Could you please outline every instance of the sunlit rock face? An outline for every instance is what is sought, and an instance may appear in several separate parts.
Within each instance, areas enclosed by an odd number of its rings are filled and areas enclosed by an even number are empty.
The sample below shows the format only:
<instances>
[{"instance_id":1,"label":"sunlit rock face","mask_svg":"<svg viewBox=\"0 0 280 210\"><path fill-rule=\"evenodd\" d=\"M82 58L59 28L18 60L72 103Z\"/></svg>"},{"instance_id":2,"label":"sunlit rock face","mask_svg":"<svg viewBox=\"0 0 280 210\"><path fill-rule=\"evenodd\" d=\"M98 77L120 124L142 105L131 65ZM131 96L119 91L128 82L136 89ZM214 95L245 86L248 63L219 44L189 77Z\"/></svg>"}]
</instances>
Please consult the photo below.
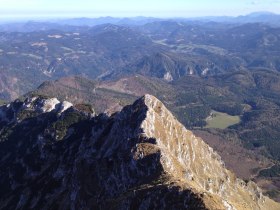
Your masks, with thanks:
<instances>
[{"instance_id":1,"label":"sunlit rock face","mask_svg":"<svg viewBox=\"0 0 280 210\"><path fill-rule=\"evenodd\" d=\"M148 95L141 99L147 108L145 120L142 121L141 127L147 137L155 139L156 145L160 148L161 154L160 161L164 171L171 175L175 179L180 180L180 186L193 189L196 192L203 195L203 199L206 206L211 209L267 209L274 205L273 202L263 195L258 187L252 182L246 183L238 178L231 172L226 169L223 162L218 154L201 139L195 136L181 124L174 117L159 100L152 96ZM273 208L278 209L276 203Z\"/></svg>"},{"instance_id":2,"label":"sunlit rock face","mask_svg":"<svg viewBox=\"0 0 280 210\"><path fill-rule=\"evenodd\" d=\"M201 139L196 137L182 126L158 99L150 95L145 95L133 104L124 108L121 112L108 116L104 114L97 116L89 116L75 110L67 102L59 103L55 100L46 100L42 107L48 104L47 109L34 117L28 118L31 114L20 120L7 123L2 122L0 136L2 140L0 144L0 209L254 209L280 209L279 205L263 195L253 182L246 183L238 179L229 171L225 168L220 156ZM31 99L31 105L26 105L24 109L32 110L35 99ZM6 107L1 109L1 116L5 116ZM63 134L58 138L53 133ZM63 131L56 132L63 127ZM17 118L17 112L13 116Z\"/></svg>"}]
</instances>

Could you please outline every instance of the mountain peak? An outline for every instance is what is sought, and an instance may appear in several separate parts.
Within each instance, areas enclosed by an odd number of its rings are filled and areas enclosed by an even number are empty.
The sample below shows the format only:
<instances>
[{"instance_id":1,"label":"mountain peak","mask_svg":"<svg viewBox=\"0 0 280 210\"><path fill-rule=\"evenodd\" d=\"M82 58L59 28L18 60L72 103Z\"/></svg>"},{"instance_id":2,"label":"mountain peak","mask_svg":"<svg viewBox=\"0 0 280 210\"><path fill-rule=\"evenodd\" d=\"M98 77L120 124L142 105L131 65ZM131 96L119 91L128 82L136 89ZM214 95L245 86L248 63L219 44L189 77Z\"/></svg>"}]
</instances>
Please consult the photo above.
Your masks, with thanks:
<instances>
[{"instance_id":1,"label":"mountain peak","mask_svg":"<svg viewBox=\"0 0 280 210\"><path fill-rule=\"evenodd\" d=\"M193 189L200 194L204 195L205 203L208 207L216 209L240 209L245 208L262 209L270 206L276 209L272 201L263 196L260 190L255 183L251 182L247 183L239 179L231 172L226 169L224 163L216 152L201 139L195 136L192 132L188 130L180 123L177 120L161 101L155 97L147 94L134 103L133 110L144 110L141 116L145 115L140 126L142 134L140 135L146 139L155 140L153 141L139 142L136 146L137 149L140 143L145 143L150 156L152 150L156 153L160 153L160 163L164 173L170 174L174 180L180 180L179 186L183 189ZM141 148L142 153L146 153L145 149Z\"/></svg>"},{"instance_id":2,"label":"mountain peak","mask_svg":"<svg viewBox=\"0 0 280 210\"><path fill-rule=\"evenodd\" d=\"M160 104L161 106L163 105L161 101L159 100L154 96L149 94L146 94L142 97L137 101L136 100L136 104L139 100L140 101L145 104L148 108L153 109L155 108L157 104Z\"/></svg>"}]
</instances>

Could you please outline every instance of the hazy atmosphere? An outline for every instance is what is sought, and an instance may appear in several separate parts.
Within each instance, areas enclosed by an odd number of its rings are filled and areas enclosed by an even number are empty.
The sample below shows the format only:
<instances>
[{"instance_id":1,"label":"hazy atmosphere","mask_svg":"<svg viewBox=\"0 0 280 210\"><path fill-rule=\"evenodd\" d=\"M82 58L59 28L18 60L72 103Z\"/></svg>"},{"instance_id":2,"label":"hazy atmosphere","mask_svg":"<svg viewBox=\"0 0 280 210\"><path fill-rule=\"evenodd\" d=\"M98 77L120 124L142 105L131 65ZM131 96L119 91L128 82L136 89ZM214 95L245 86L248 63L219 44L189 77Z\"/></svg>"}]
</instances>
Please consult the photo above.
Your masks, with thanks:
<instances>
[{"instance_id":1,"label":"hazy atmosphere","mask_svg":"<svg viewBox=\"0 0 280 210\"><path fill-rule=\"evenodd\" d=\"M62 0L58 1L52 0L0 0L1 7L0 12L2 18L36 17L73 17L82 16L87 17L110 16L126 17L129 16L143 16L166 17L186 17L209 16L233 16L242 15L257 11L267 11L276 13L280 12L280 0L236 0L232 1L208 0L157 0L144 0L140 1L136 0L105 0L101 1L93 0L82 0L78 1L74 0Z\"/></svg>"}]
</instances>

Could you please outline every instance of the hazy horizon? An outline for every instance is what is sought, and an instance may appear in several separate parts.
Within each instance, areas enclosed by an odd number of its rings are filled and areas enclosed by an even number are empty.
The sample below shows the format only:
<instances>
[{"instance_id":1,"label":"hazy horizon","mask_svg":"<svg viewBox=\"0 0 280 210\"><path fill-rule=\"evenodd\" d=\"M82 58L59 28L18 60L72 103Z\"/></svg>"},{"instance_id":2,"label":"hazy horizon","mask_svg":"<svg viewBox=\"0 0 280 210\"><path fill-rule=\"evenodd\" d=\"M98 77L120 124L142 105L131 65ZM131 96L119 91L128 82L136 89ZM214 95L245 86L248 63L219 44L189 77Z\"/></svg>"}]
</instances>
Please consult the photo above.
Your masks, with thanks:
<instances>
[{"instance_id":1,"label":"hazy horizon","mask_svg":"<svg viewBox=\"0 0 280 210\"><path fill-rule=\"evenodd\" d=\"M95 0L82 0L78 1L70 0L62 0L58 1L50 0L23 0L19 1L15 0L0 0L1 7L0 10L0 19L25 19L68 18L87 17L91 18L111 16L112 17L135 17L140 16L166 18L186 18L212 16L239 16L261 11L271 12L273 13L280 14L280 0L237 0L233 1L207 0L192 0L188 1L184 0L175 0L171 1L165 0L144 0L140 1L132 0L121 0L117 1L111 0L103 0L102 2Z\"/></svg>"},{"instance_id":2,"label":"hazy horizon","mask_svg":"<svg viewBox=\"0 0 280 210\"><path fill-rule=\"evenodd\" d=\"M119 19L126 18L149 18L170 19L181 19L179 18L186 19L197 19L201 18L201 19L209 17L227 17L231 18L242 16L244 16L256 13L269 13L277 15L280 15L280 14L266 11L258 11L250 13L235 16L231 15L215 15L209 16L211 15L205 16L192 16L188 17L172 16L168 17L150 16L139 16L141 15L135 16L109 16L111 15L104 16L82 15L82 13L79 17L79 15L59 16L9 16L5 16L5 17L0 15L0 23L3 22L16 22L37 21L51 21L60 20L86 18L90 18L88 19L95 18L121 18Z\"/></svg>"}]
</instances>

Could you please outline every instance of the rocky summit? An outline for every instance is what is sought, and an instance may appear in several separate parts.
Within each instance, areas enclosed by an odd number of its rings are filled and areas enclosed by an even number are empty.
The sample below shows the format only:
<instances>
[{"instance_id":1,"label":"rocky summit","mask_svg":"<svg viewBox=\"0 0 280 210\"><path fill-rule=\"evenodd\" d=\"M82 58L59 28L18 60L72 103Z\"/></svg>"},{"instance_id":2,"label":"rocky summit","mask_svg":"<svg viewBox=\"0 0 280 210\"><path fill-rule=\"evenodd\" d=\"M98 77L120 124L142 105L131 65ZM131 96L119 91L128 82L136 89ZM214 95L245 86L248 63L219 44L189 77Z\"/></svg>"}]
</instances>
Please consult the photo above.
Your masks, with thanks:
<instances>
[{"instance_id":1,"label":"rocky summit","mask_svg":"<svg viewBox=\"0 0 280 210\"><path fill-rule=\"evenodd\" d=\"M220 156L200 138L195 136L181 124L176 119L159 100L150 95L145 95L133 104L125 107L121 111L110 116L103 114L95 115L93 110L86 105L73 105L67 102L61 102L56 99L38 97L28 98L24 101L16 101L0 108L0 209L144 209L250 209L254 210L263 209L280 209L280 205L262 194L260 190L255 183L242 181L226 168Z\"/></svg>"}]
</instances>

